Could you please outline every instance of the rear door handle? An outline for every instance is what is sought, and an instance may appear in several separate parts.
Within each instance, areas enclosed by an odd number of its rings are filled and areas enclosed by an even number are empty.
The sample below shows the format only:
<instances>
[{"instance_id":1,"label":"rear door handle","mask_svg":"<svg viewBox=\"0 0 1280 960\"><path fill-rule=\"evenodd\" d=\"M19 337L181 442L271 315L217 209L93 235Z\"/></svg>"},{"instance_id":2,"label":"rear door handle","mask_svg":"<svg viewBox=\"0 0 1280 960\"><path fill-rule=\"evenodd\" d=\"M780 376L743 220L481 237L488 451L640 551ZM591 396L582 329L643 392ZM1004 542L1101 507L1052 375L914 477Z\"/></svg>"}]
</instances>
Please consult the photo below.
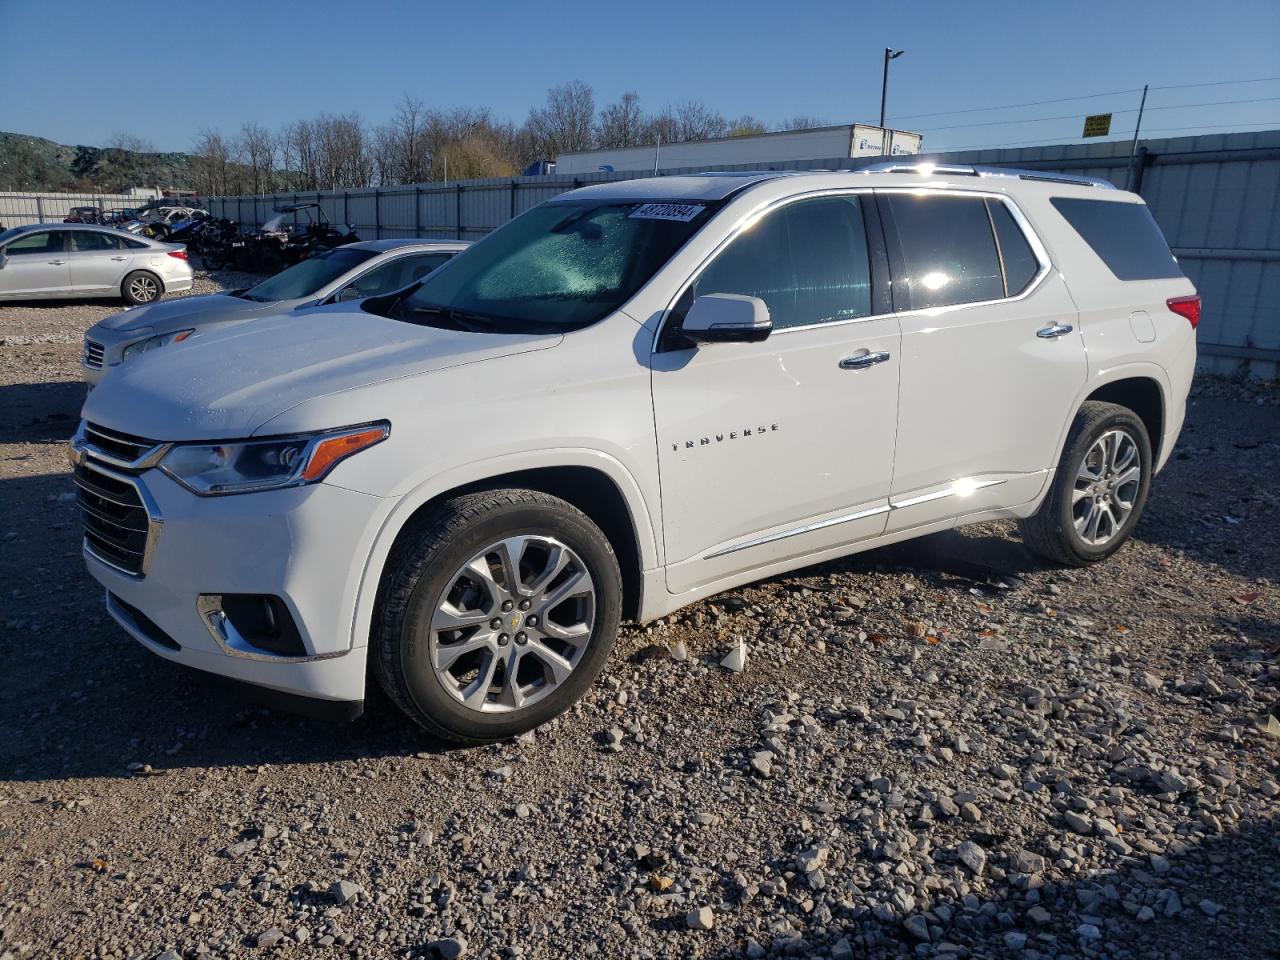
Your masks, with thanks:
<instances>
[{"instance_id":1,"label":"rear door handle","mask_svg":"<svg viewBox=\"0 0 1280 960\"><path fill-rule=\"evenodd\" d=\"M47 262L51 265L64 265L67 261L59 259L60 260L55 260Z\"/></svg>"},{"instance_id":2,"label":"rear door handle","mask_svg":"<svg viewBox=\"0 0 1280 960\"><path fill-rule=\"evenodd\" d=\"M109 259L121 262L126 261L129 257L121 256L115 256Z\"/></svg>"},{"instance_id":3,"label":"rear door handle","mask_svg":"<svg viewBox=\"0 0 1280 960\"><path fill-rule=\"evenodd\" d=\"M867 368L890 360L890 353L886 351L875 351L844 358L839 363L839 367L844 370L854 370Z\"/></svg>"},{"instance_id":4,"label":"rear door handle","mask_svg":"<svg viewBox=\"0 0 1280 960\"><path fill-rule=\"evenodd\" d=\"M1041 329L1036 332L1037 337L1045 339L1055 339L1073 331L1073 326L1069 324L1057 323Z\"/></svg>"}]
</instances>

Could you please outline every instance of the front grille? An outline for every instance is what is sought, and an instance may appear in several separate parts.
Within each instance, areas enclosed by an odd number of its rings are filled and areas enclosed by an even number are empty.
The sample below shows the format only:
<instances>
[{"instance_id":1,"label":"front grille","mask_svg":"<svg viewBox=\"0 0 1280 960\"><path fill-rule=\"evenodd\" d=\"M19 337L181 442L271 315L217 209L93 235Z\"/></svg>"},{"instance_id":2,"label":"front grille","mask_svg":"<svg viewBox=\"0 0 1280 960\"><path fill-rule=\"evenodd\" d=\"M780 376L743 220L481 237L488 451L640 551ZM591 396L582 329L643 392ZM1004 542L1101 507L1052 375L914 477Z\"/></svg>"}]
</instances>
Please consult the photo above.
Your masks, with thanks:
<instances>
[{"instance_id":1,"label":"front grille","mask_svg":"<svg viewBox=\"0 0 1280 960\"><path fill-rule=\"evenodd\" d=\"M150 519L137 488L131 483L82 463L75 467L74 480L77 487L77 500L87 546L102 560L128 573L141 575L144 571L150 527Z\"/></svg>"},{"instance_id":2,"label":"front grille","mask_svg":"<svg viewBox=\"0 0 1280 960\"><path fill-rule=\"evenodd\" d=\"M92 368L101 368L103 365L105 350L104 345L85 339L84 344L84 352L83 357L85 365Z\"/></svg>"},{"instance_id":3,"label":"front grille","mask_svg":"<svg viewBox=\"0 0 1280 960\"><path fill-rule=\"evenodd\" d=\"M155 441L108 429L86 422L84 426L84 438L91 444L108 455L130 463L136 460L157 445Z\"/></svg>"}]
</instances>

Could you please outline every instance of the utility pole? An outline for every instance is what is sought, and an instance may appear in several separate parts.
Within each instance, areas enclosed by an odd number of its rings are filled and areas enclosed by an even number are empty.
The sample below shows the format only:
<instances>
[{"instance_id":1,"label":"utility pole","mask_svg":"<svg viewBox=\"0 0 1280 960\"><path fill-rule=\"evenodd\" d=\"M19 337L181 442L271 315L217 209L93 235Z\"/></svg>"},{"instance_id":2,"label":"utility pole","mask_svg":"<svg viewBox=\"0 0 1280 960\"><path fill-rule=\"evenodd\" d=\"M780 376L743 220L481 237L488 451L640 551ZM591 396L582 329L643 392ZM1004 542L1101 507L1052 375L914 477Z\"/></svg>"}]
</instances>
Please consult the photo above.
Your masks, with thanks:
<instances>
[{"instance_id":1,"label":"utility pole","mask_svg":"<svg viewBox=\"0 0 1280 960\"><path fill-rule=\"evenodd\" d=\"M887 90L887 84L889 68L889 61L901 56L906 50L899 50L895 51L886 46L884 53L881 106L880 115L880 127L883 128L885 124L886 114Z\"/></svg>"},{"instance_id":2,"label":"utility pole","mask_svg":"<svg viewBox=\"0 0 1280 960\"><path fill-rule=\"evenodd\" d=\"M659 131L656 135L654 161L654 168L653 172L656 177L658 175L659 165L659 159L661 143L661 135Z\"/></svg>"},{"instance_id":3,"label":"utility pole","mask_svg":"<svg viewBox=\"0 0 1280 960\"><path fill-rule=\"evenodd\" d=\"M1132 189L1136 173L1135 162L1141 124L1143 116L1149 85L1144 85L1131 146L1131 151L1126 189Z\"/></svg>"}]
</instances>

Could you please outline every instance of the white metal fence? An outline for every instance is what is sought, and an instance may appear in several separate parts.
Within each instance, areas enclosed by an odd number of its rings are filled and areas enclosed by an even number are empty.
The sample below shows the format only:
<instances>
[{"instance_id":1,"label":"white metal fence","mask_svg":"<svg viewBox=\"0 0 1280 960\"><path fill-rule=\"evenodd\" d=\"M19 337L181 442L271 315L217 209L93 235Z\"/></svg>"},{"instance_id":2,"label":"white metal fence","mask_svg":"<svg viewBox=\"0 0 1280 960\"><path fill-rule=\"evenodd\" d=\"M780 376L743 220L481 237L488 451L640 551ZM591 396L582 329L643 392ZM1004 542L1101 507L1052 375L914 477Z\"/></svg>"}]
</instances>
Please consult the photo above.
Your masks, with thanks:
<instances>
[{"instance_id":1,"label":"white metal fence","mask_svg":"<svg viewBox=\"0 0 1280 960\"><path fill-rule=\"evenodd\" d=\"M36 223L62 221L69 215L72 208L79 206L95 206L106 212L136 207L148 202L147 198L121 194L81 193L40 193L0 192L0 223L6 228Z\"/></svg>"}]
</instances>

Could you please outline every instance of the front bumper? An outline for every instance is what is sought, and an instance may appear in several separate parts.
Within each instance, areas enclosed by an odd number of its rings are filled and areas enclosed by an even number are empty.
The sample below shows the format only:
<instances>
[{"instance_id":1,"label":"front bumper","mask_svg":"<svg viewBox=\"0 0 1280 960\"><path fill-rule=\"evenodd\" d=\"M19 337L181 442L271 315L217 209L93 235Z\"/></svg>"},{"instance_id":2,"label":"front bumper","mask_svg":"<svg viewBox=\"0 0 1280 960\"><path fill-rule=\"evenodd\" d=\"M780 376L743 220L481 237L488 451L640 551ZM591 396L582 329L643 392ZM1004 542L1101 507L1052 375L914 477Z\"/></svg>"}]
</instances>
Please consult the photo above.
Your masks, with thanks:
<instances>
[{"instance_id":1,"label":"front bumper","mask_svg":"<svg viewBox=\"0 0 1280 960\"><path fill-rule=\"evenodd\" d=\"M360 577L385 501L380 498L324 484L232 496L203 498L195 496L155 468L129 478L146 491L157 532L144 574L134 575L113 566L86 546L84 553L89 572L108 590L107 611L136 640L158 655L192 668L293 695L324 700L354 702L364 700L366 638L352 636ZM305 648L304 656L281 656L231 643L207 614L208 597L222 594L267 594L279 597L290 610Z\"/></svg>"}]
</instances>

